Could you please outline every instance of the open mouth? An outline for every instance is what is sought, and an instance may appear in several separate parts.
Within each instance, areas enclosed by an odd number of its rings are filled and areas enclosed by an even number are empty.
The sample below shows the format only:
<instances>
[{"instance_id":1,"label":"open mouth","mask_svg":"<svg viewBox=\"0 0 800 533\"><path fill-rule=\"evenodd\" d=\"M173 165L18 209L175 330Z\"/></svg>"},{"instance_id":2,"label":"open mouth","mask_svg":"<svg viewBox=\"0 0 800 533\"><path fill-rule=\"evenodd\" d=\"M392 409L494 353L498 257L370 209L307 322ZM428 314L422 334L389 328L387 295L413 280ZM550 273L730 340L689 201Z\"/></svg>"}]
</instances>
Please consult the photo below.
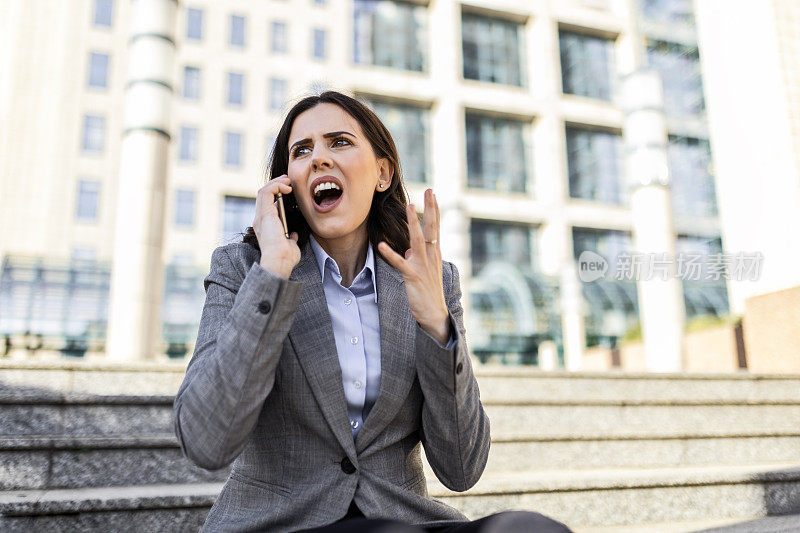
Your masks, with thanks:
<instances>
[{"instance_id":1,"label":"open mouth","mask_svg":"<svg viewBox=\"0 0 800 533\"><path fill-rule=\"evenodd\" d=\"M343 187L341 182L338 178L329 175L315 178L310 187L315 209L319 212L324 212L332 210L341 201L343 193Z\"/></svg>"},{"instance_id":2,"label":"open mouth","mask_svg":"<svg viewBox=\"0 0 800 533\"><path fill-rule=\"evenodd\" d=\"M342 190L335 184L331 182L329 182L318 185L314 193L314 202L321 207L329 207L336 203L342 195Z\"/></svg>"}]
</instances>

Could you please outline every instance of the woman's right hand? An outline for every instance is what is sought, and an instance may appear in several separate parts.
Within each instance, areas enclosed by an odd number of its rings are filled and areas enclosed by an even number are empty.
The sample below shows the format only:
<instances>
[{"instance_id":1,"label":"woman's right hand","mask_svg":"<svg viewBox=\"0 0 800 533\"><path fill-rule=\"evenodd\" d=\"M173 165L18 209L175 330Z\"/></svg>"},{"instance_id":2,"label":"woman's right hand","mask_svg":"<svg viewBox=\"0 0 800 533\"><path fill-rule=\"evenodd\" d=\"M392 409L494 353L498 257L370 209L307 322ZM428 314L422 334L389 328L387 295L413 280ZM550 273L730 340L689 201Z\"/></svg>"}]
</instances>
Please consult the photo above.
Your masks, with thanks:
<instances>
[{"instance_id":1,"label":"woman's right hand","mask_svg":"<svg viewBox=\"0 0 800 533\"><path fill-rule=\"evenodd\" d=\"M276 197L277 193L286 194L293 192L288 175L284 175L271 180L258 191L256 202L256 211L253 228L257 238L261 252L260 266L281 277L288 279L292 270L299 261L301 253L297 244L298 236L297 232L292 232L287 240L284 234L283 225L279 216Z\"/></svg>"}]
</instances>

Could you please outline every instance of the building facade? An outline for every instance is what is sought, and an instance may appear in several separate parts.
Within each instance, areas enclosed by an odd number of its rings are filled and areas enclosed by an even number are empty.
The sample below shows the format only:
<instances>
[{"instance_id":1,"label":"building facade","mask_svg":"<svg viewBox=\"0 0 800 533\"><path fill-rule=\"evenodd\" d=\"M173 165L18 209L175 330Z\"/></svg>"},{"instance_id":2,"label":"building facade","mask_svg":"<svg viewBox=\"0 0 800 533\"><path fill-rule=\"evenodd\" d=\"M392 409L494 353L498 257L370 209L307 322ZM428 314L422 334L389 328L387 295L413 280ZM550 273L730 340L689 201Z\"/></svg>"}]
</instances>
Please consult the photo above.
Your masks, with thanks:
<instances>
[{"instance_id":1,"label":"building facade","mask_svg":"<svg viewBox=\"0 0 800 533\"><path fill-rule=\"evenodd\" d=\"M627 106L619 86L625 77L646 67L661 74L676 249L708 255L723 252L692 1L659 0L508 0L504 1L284 0L185 1L178 3L173 73L163 237L164 290L161 308L163 351L174 357L190 355L203 302L202 280L214 247L237 240L253 220L256 191L263 185L268 155L285 112L299 98L331 87L367 101L396 138L410 199L419 206L425 189L432 186L442 207L442 254L461 270L470 345L479 359L561 366L580 369L580 352L585 345L614 345L640 322L636 282L611 278L589 282L576 280L576 260L589 250L609 260L633 251L633 224L623 138ZM115 239L128 48L131 2L119 0L85 0L54 5L42 0L15 1L0 6L2 128L0 134L0 257L4 257L0 295L0 334L15 340L21 335L68 340L61 352L80 355L104 339L112 255L126 244ZM687 316L728 313L725 279L683 280Z\"/></svg>"},{"instance_id":2,"label":"building facade","mask_svg":"<svg viewBox=\"0 0 800 533\"><path fill-rule=\"evenodd\" d=\"M738 313L744 313L746 298L800 286L800 235L789 229L800 226L800 3L790 0L769 0L757 4L738 0L724 3L713 0L698 0L697 7L699 36L704 52L702 65L709 92L715 96L709 102L710 137L715 154L715 172L719 178L720 217L724 246L730 250L759 250L764 256L763 273L757 280L730 280L731 308ZM759 36L742 40L742 35Z\"/></svg>"}]
</instances>

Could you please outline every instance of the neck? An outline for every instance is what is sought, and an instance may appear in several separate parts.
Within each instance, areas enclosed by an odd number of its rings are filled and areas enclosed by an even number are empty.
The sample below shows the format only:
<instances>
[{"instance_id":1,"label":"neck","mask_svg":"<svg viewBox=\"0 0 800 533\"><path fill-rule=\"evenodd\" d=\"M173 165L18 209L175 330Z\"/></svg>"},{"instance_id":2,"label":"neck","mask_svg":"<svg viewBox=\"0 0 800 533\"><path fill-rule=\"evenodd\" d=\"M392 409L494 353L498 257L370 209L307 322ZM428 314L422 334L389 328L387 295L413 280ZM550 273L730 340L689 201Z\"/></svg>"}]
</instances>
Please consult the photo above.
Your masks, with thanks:
<instances>
[{"instance_id":1,"label":"neck","mask_svg":"<svg viewBox=\"0 0 800 533\"><path fill-rule=\"evenodd\" d=\"M364 266L367 254L367 238L366 231L363 231L337 238L327 239L314 234L314 238L328 255L337 263L342 280L342 286L349 287L355 277L361 270Z\"/></svg>"}]
</instances>

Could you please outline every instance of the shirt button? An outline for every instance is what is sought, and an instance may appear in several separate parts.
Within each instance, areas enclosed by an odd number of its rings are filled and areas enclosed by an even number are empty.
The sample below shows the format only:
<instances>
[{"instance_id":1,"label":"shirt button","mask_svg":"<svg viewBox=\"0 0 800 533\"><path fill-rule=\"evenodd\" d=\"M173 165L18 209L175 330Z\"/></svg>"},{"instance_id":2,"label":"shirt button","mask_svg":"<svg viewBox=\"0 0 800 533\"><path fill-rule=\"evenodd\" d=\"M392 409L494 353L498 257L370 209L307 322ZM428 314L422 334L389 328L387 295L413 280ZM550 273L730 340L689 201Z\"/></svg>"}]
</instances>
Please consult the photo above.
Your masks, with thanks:
<instances>
[{"instance_id":1,"label":"shirt button","mask_svg":"<svg viewBox=\"0 0 800 533\"><path fill-rule=\"evenodd\" d=\"M350 305L352 302L352 298L348 298L350 297L344 299L344 304L346 305Z\"/></svg>"},{"instance_id":2,"label":"shirt button","mask_svg":"<svg viewBox=\"0 0 800 533\"><path fill-rule=\"evenodd\" d=\"M353 338L352 336L350 340L351 344L356 345L358 342L358 338L354 336Z\"/></svg>"},{"instance_id":3,"label":"shirt button","mask_svg":"<svg viewBox=\"0 0 800 533\"><path fill-rule=\"evenodd\" d=\"M356 389L360 389L362 385L360 381L356 381L355 380L354 385Z\"/></svg>"},{"instance_id":4,"label":"shirt button","mask_svg":"<svg viewBox=\"0 0 800 533\"><path fill-rule=\"evenodd\" d=\"M352 419L354 420L351 420L351 426L353 429L357 429L359 425L358 421L356 419Z\"/></svg>"},{"instance_id":5,"label":"shirt button","mask_svg":"<svg viewBox=\"0 0 800 533\"><path fill-rule=\"evenodd\" d=\"M263 314L266 314L270 312L271 306L269 302L269 301L264 300L259 303L258 308L259 312Z\"/></svg>"},{"instance_id":6,"label":"shirt button","mask_svg":"<svg viewBox=\"0 0 800 533\"><path fill-rule=\"evenodd\" d=\"M456 367L455 372L456 370L456 374L460 374L462 372L463 368L463 363L459 362Z\"/></svg>"}]
</instances>

